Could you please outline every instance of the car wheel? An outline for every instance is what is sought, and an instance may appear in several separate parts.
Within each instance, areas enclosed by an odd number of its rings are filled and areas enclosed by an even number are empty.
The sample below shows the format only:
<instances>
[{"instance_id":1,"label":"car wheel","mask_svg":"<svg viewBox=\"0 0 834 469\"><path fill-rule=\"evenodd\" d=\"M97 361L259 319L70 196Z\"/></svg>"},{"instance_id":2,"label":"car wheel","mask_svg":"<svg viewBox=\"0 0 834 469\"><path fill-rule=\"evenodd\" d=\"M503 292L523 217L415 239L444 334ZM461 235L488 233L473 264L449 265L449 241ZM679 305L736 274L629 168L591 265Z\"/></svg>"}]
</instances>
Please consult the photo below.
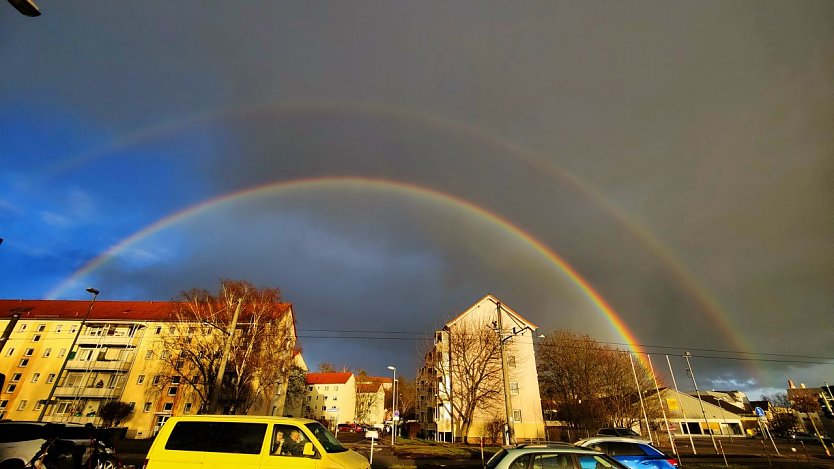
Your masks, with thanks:
<instances>
[{"instance_id":1,"label":"car wheel","mask_svg":"<svg viewBox=\"0 0 834 469\"><path fill-rule=\"evenodd\" d=\"M119 467L118 466L114 460L108 458L104 458L104 459L99 460L95 466L95 469L116 469Z\"/></svg>"},{"instance_id":2,"label":"car wheel","mask_svg":"<svg viewBox=\"0 0 834 469\"><path fill-rule=\"evenodd\" d=\"M21 469L25 467L25 463L23 461L19 460L10 460L6 461L2 462L4 463L0 463L0 469Z\"/></svg>"}]
</instances>

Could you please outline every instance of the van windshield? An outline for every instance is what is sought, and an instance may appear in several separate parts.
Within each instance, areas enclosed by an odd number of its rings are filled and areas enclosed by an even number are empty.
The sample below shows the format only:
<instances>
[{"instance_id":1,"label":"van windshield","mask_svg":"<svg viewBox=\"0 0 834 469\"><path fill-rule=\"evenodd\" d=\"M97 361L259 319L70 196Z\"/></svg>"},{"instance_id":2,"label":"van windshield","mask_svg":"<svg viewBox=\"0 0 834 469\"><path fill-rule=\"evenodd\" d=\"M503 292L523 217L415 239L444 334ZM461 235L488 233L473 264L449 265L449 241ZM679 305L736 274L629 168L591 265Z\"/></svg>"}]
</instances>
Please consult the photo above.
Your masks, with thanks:
<instances>
[{"instance_id":1,"label":"van windshield","mask_svg":"<svg viewBox=\"0 0 834 469\"><path fill-rule=\"evenodd\" d=\"M331 432L318 422L305 424L306 426L323 447L326 452L333 453L345 452L347 450L335 437Z\"/></svg>"}]
</instances>

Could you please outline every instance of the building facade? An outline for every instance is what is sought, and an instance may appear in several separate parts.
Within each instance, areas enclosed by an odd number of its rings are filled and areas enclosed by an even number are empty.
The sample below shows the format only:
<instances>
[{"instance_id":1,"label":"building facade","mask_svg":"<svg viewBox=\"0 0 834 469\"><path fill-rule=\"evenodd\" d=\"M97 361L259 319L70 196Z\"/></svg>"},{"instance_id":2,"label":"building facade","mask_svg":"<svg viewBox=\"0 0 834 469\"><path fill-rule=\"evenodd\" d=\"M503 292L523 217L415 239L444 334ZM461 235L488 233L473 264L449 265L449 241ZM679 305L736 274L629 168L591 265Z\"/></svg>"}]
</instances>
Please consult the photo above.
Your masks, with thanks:
<instances>
[{"instance_id":1,"label":"building facade","mask_svg":"<svg viewBox=\"0 0 834 469\"><path fill-rule=\"evenodd\" d=\"M129 404L134 411L122 423L131 439L151 437L171 415L198 413L203 404L191 387L168 367L169 357L178 351L164 349L165 338L171 334L198 333L200 329L171 321L172 302L104 301L99 302L51 300L0 300L0 312L8 312L0 321L0 329L8 329L12 311L21 315L11 326L10 333L0 354L0 371L5 377L0 394L0 419L102 424L99 409L108 402L119 401ZM281 387L256 402L247 413L282 415ZM291 348L296 347L294 319L291 305L281 303L276 321L291 329ZM276 350L287 349L283 342Z\"/></svg>"},{"instance_id":2,"label":"building facade","mask_svg":"<svg viewBox=\"0 0 834 469\"><path fill-rule=\"evenodd\" d=\"M499 435L508 431L511 439L518 442L542 440L544 436L544 426L533 343L535 326L492 295L487 295L436 331L433 343L424 356L424 363L417 372L417 416L424 437L444 441L496 439L496 425L508 423L509 427L498 431Z\"/></svg>"},{"instance_id":3,"label":"building facade","mask_svg":"<svg viewBox=\"0 0 834 469\"><path fill-rule=\"evenodd\" d=\"M326 372L324 373L308 373L306 378L307 392L305 398L304 417L326 422L329 427L334 429L338 423L355 423L356 382L352 372Z\"/></svg>"}]
</instances>

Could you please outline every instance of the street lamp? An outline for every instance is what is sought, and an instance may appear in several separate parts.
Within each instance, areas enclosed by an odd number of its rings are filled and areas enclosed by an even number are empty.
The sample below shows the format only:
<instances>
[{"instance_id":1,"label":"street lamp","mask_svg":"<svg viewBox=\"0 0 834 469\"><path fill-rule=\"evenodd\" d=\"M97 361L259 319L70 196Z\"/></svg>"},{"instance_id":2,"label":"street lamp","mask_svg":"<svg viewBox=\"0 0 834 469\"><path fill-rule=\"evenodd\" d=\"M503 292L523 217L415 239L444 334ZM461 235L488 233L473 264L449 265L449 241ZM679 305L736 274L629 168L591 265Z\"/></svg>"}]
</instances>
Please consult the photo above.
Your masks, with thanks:
<instances>
[{"instance_id":1,"label":"street lamp","mask_svg":"<svg viewBox=\"0 0 834 469\"><path fill-rule=\"evenodd\" d=\"M392 390L392 438L391 442L392 446L395 444L396 426L396 399L397 395L396 382L396 367L390 365L386 368L393 371Z\"/></svg>"},{"instance_id":2,"label":"street lamp","mask_svg":"<svg viewBox=\"0 0 834 469\"><path fill-rule=\"evenodd\" d=\"M32 17L36 17L42 15L34 1L30 0L8 0L9 3L22 14L26 16Z\"/></svg>"},{"instance_id":3,"label":"street lamp","mask_svg":"<svg viewBox=\"0 0 834 469\"><path fill-rule=\"evenodd\" d=\"M695 378L694 373L691 368L690 360L691 354L689 351L686 351L684 355L685 360L687 364L687 371L693 382L698 400L704 419L704 421L707 427L707 431L709 432L712 443L717 455L719 452L712 430L709 424L705 410L700 395Z\"/></svg>"},{"instance_id":4,"label":"street lamp","mask_svg":"<svg viewBox=\"0 0 834 469\"><path fill-rule=\"evenodd\" d=\"M43 403L43 406L37 420L38 422L42 421L48 406L50 405L56 389L61 379L61 376L65 370L73 349L77 342L84 326L92 310L97 297L101 293L97 289L90 287L85 290L93 295L90 304L69 348L62 365L57 375L49 394L47 398Z\"/></svg>"}]
</instances>

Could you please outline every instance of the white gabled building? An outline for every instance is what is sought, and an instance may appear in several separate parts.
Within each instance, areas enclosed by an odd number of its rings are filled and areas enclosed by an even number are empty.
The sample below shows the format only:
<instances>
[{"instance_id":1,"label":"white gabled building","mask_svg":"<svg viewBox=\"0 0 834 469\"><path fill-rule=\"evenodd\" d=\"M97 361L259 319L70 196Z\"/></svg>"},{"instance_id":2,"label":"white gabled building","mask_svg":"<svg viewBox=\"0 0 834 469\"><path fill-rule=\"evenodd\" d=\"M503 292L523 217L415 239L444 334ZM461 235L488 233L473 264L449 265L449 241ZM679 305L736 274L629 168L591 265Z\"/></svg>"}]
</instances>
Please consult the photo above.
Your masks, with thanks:
<instances>
[{"instance_id":1,"label":"white gabled building","mask_svg":"<svg viewBox=\"0 0 834 469\"><path fill-rule=\"evenodd\" d=\"M509 414L510 430L516 442L540 440L544 438L544 427L533 343L534 331L538 328L493 296L487 295L447 323L442 330L436 332L433 345L426 354L424 363L417 373L417 414L423 437L443 441L459 441L465 436L474 442L481 438L490 439L495 437L494 421L505 421ZM476 403L471 420L467 426L460 416L468 398L463 396L475 386L466 382L469 378L466 368L478 368L482 369L478 394L488 395L487 399L468 399ZM488 357L478 359L478 348L492 350ZM503 363L497 347L499 336L503 339Z\"/></svg>"}]
</instances>

